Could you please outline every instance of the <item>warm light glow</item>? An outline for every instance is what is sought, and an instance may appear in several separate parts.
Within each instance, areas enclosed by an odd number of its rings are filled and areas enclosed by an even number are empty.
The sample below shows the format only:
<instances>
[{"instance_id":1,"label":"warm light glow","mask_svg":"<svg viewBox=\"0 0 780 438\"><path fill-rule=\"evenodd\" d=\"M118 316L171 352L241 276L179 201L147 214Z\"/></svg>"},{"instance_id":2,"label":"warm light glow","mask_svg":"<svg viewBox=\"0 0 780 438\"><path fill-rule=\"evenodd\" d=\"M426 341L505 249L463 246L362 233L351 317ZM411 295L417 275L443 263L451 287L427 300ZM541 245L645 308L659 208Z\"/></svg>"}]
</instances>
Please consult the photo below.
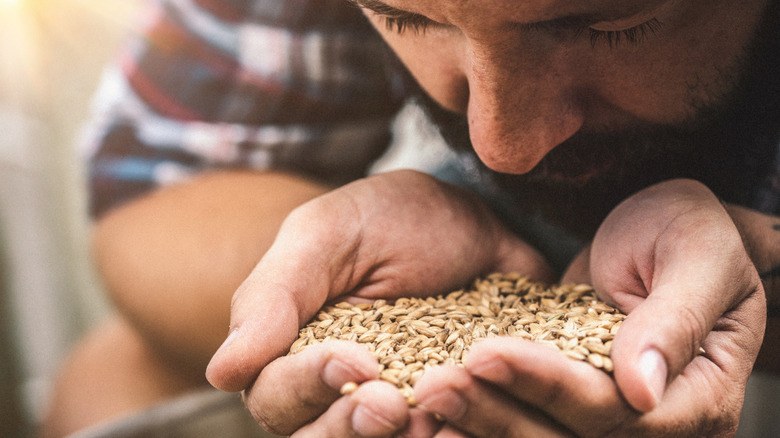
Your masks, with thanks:
<instances>
[{"instance_id":1,"label":"warm light glow","mask_svg":"<svg viewBox=\"0 0 780 438\"><path fill-rule=\"evenodd\" d=\"M139 0L0 0L0 103L18 105L32 112L40 113L40 108L52 107L55 98L67 101L71 80L83 79L78 75L93 74L87 67L93 65L96 59L109 56L105 35L116 35L131 27L131 12L137 8Z\"/></svg>"}]
</instances>

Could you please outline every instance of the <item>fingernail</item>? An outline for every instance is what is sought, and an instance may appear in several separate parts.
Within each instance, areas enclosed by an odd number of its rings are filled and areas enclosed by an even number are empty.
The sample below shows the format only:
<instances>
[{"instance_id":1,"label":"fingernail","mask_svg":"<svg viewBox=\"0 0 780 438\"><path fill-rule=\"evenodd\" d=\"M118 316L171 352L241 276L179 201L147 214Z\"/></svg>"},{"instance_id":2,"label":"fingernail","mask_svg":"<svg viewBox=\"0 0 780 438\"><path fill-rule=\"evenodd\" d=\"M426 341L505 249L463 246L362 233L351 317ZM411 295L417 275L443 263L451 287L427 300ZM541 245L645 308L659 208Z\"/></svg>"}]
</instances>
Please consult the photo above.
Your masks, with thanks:
<instances>
[{"instance_id":1,"label":"fingernail","mask_svg":"<svg viewBox=\"0 0 780 438\"><path fill-rule=\"evenodd\" d=\"M458 421L465 413L467 406L465 401L461 395L451 390L444 390L427 399L422 403L429 410L442 416L449 421Z\"/></svg>"},{"instance_id":2,"label":"fingernail","mask_svg":"<svg viewBox=\"0 0 780 438\"><path fill-rule=\"evenodd\" d=\"M374 411L359 404L358 404L353 412L351 419L353 431L359 435L364 437L385 436L397 430L396 427L389 421Z\"/></svg>"},{"instance_id":3,"label":"fingernail","mask_svg":"<svg viewBox=\"0 0 780 438\"><path fill-rule=\"evenodd\" d=\"M654 399L653 406L657 405L663 396L666 384L667 376L667 368L665 360L658 350L651 348L642 353L639 358L638 366L641 374Z\"/></svg>"},{"instance_id":4,"label":"fingernail","mask_svg":"<svg viewBox=\"0 0 780 438\"><path fill-rule=\"evenodd\" d=\"M227 337L220 347L218 348L213 357L219 356L225 350L234 342L238 335L238 329L231 329Z\"/></svg>"},{"instance_id":5,"label":"fingernail","mask_svg":"<svg viewBox=\"0 0 780 438\"><path fill-rule=\"evenodd\" d=\"M213 379L213 373L215 364L217 364L221 361L220 357L228 348L230 344L234 342L237 337L238 329L234 329L229 332L227 337L223 343L212 356L207 366L206 371L207 380L217 387L217 385Z\"/></svg>"}]
</instances>

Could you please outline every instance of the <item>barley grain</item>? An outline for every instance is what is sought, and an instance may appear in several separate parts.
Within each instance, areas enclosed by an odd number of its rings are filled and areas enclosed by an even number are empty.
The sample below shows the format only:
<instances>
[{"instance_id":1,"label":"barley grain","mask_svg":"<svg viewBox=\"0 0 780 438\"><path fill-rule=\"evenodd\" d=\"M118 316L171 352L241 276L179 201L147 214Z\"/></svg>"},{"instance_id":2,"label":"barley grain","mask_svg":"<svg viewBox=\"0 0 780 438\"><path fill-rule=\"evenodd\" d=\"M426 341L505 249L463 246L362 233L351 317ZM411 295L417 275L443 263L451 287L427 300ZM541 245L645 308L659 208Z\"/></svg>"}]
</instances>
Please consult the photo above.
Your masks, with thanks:
<instances>
[{"instance_id":1,"label":"barley grain","mask_svg":"<svg viewBox=\"0 0 780 438\"><path fill-rule=\"evenodd\" d=\"M534 282L517 273L502 274L496 273L474 281L470 287L434 297L422 298L399 298L393 304L383 300L355 305L343 302L323 308L312 321L300 330L299 337L290 348L291 355L313 345L335 339L352 340L365 345L379 361L379 378L397 386L410 405L414 405L413 386L426 370L441 363L462 366L462 361L474 341L497 336L509 336L531 340L561 351L569 358L586 362L611 373L614 365L609 357L612 342L625 316L616 309L598 300L593 289L585 284L549 286ZM340 389L342 394L349 394L358 387L351 381Z\"/></svg>"},{"instance_id":2,"label":"barley grain","mask_svg":"<svg viewBox=\"0 0 780 438\"><path fill-rule=\"evenodd\" d=\"M358 384L355 382L348 382L341 386L339 393L343 395L347 395L351 394L358 388Z\"/></svg>"}]
</instances>

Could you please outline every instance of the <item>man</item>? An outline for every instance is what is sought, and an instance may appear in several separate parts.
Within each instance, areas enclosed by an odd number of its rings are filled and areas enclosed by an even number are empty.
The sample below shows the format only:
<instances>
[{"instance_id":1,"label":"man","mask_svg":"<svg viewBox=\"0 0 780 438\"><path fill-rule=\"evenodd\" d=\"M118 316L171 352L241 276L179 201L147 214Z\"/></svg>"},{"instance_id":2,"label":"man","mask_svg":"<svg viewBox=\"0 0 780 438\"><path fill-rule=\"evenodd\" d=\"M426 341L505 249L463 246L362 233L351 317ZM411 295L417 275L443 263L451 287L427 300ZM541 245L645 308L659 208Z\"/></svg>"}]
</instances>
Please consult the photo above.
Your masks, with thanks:
<instances>
[{"instance_id":1,"label":"man","mask_svg":"<svg viewBox=\"0 0 780 438\"><path fill-rule=\"evenodd\" d=\"M108 132L125 140L94 154L95 188L124 155L153 158L157 180L187 168L230 166L290 168L339 186L340 168L360 169L374 157L384 138L381 126L416 82L422 104L463 159L442 175L478 193L479 197L420 173L398 172L378 175L336 188L287 174L220 170L124 203L99 219L95 243L100 271L123 316L85 344L66 367L62 387L75 390L107 383L97 372L83 378L87 365L105 370L113 359L124 367L107 378L133 388L133 397L120 393L92 420L136 408L197 384L226 327L228 295L241 282L233 298L229 336L208 365L208 380L219 389L245 392L246 407L271 431L299 436L540 436L662 434L681 436L727 435L735 431L746 381L761 344L767 305L777 307L778 213L778 164L777 1L487 1L478 5L457 1L357 0L359 6L415 80L384 72L391 58L369 40L358 15L330 4L258 5L240 2L199 2L200 10L164 2L165 16L147 32L157 44L138 57L146 62L127 69L129 88L145 102L119 115L134 122ZM283 358L301 326L328 300L389 298L445 292L482 273L517 269L545 281L590 281L604 298L630 314L613 346L614 378L529 343L512 340L485 341L473 349L465 369L442 367L426 374L415 387L418 406L410 410L394 388L376 380L375 360L352 344L331 343ZM335 70L306 69L310 83L300 80L292 66L309 58L254 57L252 41L274 41L269 47L307 47L305 38L289 40L263 26L240 34L238 49L224 25L239 22L242 11L264 11L287 25L301 36L313 29L335 29L332 48L358 39L364 52L358 56L342 52L344 64L369 74L347 80ZM231 70L226 52L252 68L257 95L212 103L177 82L182 69L151 69L205 59L202 75ZM232 140L218 149L213 142L194 142L174 125L142 123L140 115L186 120L188 129L223 120ZM182 29L212 38L211 51L193 49ZM245 131L250 115L284 129ZM339 154L339 142L357 138L359 155ZM337 388L350 380L362 384L352 395L340 397ZM262 100L287 85L292 87L283 100ZM142 142L168 146L126 154ZM322 85L333 82L355 94L339 94ZM99 354L119 342L123 346L112 358ZM319 127L319 135L297 131L305 123ZM142 386L132 385L137 369L146 370ZM315 159L299 151L328 150ZM154 85L174 90L155 95ZM219 91L240 95L239 87Z\"/></svg>"}]
</instances>

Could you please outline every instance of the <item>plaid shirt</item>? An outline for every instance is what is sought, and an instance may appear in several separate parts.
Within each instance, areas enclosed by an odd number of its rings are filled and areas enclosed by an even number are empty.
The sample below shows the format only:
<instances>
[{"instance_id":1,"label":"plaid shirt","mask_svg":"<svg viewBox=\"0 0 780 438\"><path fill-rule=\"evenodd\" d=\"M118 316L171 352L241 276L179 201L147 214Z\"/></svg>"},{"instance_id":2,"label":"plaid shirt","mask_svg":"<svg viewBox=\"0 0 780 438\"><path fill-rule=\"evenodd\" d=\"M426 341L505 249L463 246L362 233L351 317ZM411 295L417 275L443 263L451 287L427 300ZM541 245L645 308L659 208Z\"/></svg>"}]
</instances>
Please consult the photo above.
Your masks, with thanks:
<instances>
[{"instance_id":1,"label":"plaid shirt","mask_svg":"<svg viewBox=\"0 0 780 438\"><path fill-rule=\"evenodd\" d=\"M337 185L364 175L368 166L386 149L390 136L389 127L406 94L404 76L392 73L383 42L357 8L341 0L161 0L150 5L141 34L133 37L115 65L105 74L94 103L96 117L88 131L85 152L89 160L90 208L93 216L159 186L181 181L198 172L216 168L286 169L303 173Z\"/></svg>"},{"instance_id":2,"label":"plaid shirt","mask_svg":"<svg viewBox=\"0 0 780 438\"><path fill-rule=\"evenodd\" d=\"M341 0L159 0L150 6L143 32L133 38L115 66L105 76L95 102L96 121L91 125L85 151L88 158L92 215L98 215L116 205L162 185L183 181L197 172L218 168L284 169L301 172L337 185L364 175L369 165L386 149L390 138L389 125L409 90L403 74L393 71L383 42L358 9ZM751 207L774 214L780 213L780 147L773 167L754 197Z\"/></svg>"}]
</instances>

